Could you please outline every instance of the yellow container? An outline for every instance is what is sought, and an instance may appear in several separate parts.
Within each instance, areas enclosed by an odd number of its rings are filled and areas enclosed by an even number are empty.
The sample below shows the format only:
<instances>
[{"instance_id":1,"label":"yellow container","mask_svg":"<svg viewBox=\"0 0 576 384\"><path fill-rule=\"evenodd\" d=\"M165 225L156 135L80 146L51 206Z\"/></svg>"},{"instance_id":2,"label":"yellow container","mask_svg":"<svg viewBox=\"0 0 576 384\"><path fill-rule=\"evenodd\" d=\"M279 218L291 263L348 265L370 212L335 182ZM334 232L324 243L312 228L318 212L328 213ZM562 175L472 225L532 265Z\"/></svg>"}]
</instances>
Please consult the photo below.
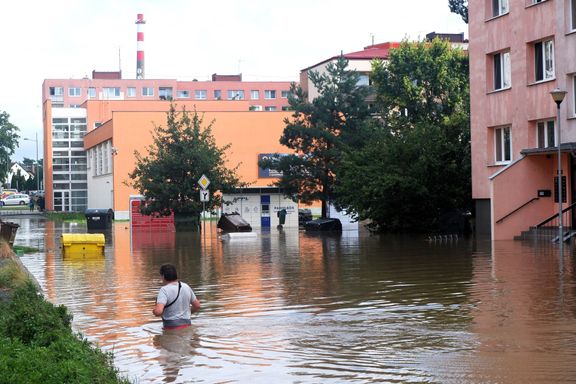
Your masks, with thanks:
<instances>
[{"instance_id":1,"label":"yellow container","mask_svg":"<svg viewBox=\"0 0 576 384\"><path fill-rule=\"evenodd\" d=\"M61 242L64 254L68 255L71 254L84 254L88 253L93 254L104 254L105 238L104 234L99 233L97 234L61 234Z\"/></svg>"}]
</instances>

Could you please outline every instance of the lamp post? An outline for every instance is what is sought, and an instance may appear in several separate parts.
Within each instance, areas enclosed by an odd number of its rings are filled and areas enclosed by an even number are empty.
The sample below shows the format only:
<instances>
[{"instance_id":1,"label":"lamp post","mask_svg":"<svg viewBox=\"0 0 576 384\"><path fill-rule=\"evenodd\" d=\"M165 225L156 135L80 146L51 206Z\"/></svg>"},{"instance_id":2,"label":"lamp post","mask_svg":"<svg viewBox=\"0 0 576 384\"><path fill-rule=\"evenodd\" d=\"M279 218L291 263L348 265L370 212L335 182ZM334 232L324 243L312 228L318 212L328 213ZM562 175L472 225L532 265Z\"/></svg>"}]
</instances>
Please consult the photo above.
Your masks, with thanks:
<instances>
[{"instance_id":1,"label":"lamp post","mask_svg":"<svg viewBox=\"0 0 576 384\"><path fill-rule=\"evenodd\" d=\"M562 190L562 173L561 150L561 131L560 110L560 106L567 92L558 88L557 88L550 92L553 99L557 106L557 127L558 125L557 134L558 162L558 178L557 182L558 194L558 203L559 225L559 236L558 240L562 248L563 240L563 228L562 205L562 201L563 197Z\"/></svg>"},{"instance_id":2,"label":"lamp post","mask_svg":"<svg viewBox=\"0 0 576 384\"><path fill-rule=\"evenodd\" d=\"M38 136L36 131L35 135L35 139L25 138L22 140L30 141L34 141L36 145L36 164L37 168L35 174L36 172L37 186L37 193L41 192L40 191L40 177L39 172L40 166L39 168L38 148Z\"/></svg>"}]
</instances>

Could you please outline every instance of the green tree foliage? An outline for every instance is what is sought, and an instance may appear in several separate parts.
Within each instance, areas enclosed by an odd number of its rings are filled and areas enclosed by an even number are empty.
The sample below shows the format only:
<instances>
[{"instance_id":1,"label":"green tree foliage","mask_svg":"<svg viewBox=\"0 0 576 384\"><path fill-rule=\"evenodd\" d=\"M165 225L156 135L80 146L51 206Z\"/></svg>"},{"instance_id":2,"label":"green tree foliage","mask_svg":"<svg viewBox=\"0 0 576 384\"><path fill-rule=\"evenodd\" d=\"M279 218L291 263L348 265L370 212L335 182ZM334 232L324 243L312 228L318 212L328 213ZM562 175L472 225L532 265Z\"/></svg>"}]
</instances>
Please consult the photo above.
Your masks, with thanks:
<instances>
[{"instance_id":1,"label":"green tree foliage","mask_svg":"<svg viewBox=\"0 0 576 384\"><path fill-rule=\"evenodd\" d=\"M224 192L243 185L236 176L238 165L232 169L227 168L225 152L230 148L230 144L218 148L212 133L212 122L203 128L203 118L195 111L191 114L183 108L181 112L177 112L174 103L167 114L167 127L156 126L153 132L153 144L147 148L148 154L144 156L135 151L136 167L129 175L132 181L128 183L140 191L148 200L142 213L168 215L172 212L177 216L186 216L199 217L204 205L208 211L222 205L222 197L217 194L211 194L210 202L204 203L200 202L200 187L197 182L203 174L210 179L210 190Z\"/></svg>"},{"instance_id":2,"label":"green tree foliage","mask_svg":"<svg viewBox=\"0 0 576 384\"><path fill-rule=\"evenodd\" d=\"M336 188L339 205L356 213L360 219L370 219L379 230L396 231L430 230L441 226L441 217L454 210L468 210L471 205L469 126L468 58L461 50L451 49L447 42L435 40L431 43L413 43L403 42L399 48L391 51L388 64L373 62L373 82L377 97L377 106L381 114L382 129L360 150L349 153L342 162Z\"/></svg>"},{"instance_id":3,"label":"green tree foliage","mask_svg":"<svg viewBox=\"0 0 576 384\"><path fill-rule=\"evenodd\" d=\"M20 136L16 133L20 130L16 126L9 121L9 114L3 111L0 114L0 183L4 182L7 177L11 162L10 157L18 146L18 140Z\"/></svg>"},{"instance_id":4,"label":"green tree foliage","mask_svg":"<svg viewBox=\"0 0 576 384\"><path fill-rule=\"evenodd\" d=\"M359 74L347 69L348 61L341 56L336 62L328 64L326 73L310 72L310 80L320 94L310 102L307 95L300 86L292 85L289 100L293 115L284 121L285 127L280 143L293 150L293 154L273 157L269 160L260 161L261 168L271 168L283 172L283 177L274 184L283 190L285 194L306 203L318 200L322 201L322 218L327 214L327 203L333 196L333 186L337 169L343 154L353 148L359 147L366 136L365 120L369 113L369 109L365 101L369 91L366 86L358 86Z\"/></svg>"},{"instance_id":5,"label":"green tree foliage","mask_svg":"<svg viewBox=\"0 0 576 384\"><path fill-rule=\"evenodd\" d=\"M459 15L460 15L465 23L468 23L468 0L448 0L449 4L450 11Z\"/></svg>"}]
</instances>

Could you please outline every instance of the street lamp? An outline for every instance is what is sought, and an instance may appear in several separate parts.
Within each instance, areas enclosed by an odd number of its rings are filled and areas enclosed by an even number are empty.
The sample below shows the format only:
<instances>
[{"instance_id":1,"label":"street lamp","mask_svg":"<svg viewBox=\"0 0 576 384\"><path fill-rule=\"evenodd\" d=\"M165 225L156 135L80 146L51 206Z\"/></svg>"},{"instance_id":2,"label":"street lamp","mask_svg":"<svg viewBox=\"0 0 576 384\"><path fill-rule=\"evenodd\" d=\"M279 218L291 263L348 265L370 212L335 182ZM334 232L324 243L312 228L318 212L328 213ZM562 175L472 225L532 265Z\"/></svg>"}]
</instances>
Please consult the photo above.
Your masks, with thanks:
<instances>
[{"instance_id":1,"label":"street lamp","mask_svg":"<svg viewBox=\"0 0 576 384\"><path fill-rule=\"evenodd\" d=\"M37 189L37 193L40 193L40 177L39 172L40 166L39 168L38 148L38 136L36 131L35 135L35 139L25 138L22 140L30 141L34 141L36 144L36 169Z\"/></svg>"},{"instance_id":2,"label":"street lamp","mask_svg":"<svg viewBox=\"0 0 576 384\"><path fill-rule=\"evenodd\" d=\"M563 243L563 228L562 205L562 201L563 197L562 190L562 173L561 150L561 131L560 110L560 106L567 92L558 88L557 88L550 92L553 99L557 106L557 123L558 127L557 132L558 163L558 178L557 182L558 194L558 198L559 230L559 240L561 247Z\"/></svg>"}]
</instances>

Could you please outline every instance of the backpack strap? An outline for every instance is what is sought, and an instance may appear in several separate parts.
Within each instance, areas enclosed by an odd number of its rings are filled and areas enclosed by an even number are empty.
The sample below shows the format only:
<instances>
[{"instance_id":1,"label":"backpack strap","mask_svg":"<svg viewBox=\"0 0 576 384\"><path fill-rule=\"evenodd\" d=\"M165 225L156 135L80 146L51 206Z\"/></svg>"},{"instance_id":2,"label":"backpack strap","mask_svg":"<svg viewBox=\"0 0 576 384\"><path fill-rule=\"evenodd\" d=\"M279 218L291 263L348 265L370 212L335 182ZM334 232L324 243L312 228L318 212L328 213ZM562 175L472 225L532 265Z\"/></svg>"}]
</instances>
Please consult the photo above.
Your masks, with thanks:
<instances>
[{"instance_id":1,"label":"backpack strap","mask_svg":"<svg viewBox=\"0 0 576 384\"><path fill-rule=\"evenodd\" d=\"M175 303L179 297L180 292L181 288L181 282L179 282L178 285L178 292L176 298L168 304L164 306L164 309L167 308Z\"/></svg>"}]
</instances>

